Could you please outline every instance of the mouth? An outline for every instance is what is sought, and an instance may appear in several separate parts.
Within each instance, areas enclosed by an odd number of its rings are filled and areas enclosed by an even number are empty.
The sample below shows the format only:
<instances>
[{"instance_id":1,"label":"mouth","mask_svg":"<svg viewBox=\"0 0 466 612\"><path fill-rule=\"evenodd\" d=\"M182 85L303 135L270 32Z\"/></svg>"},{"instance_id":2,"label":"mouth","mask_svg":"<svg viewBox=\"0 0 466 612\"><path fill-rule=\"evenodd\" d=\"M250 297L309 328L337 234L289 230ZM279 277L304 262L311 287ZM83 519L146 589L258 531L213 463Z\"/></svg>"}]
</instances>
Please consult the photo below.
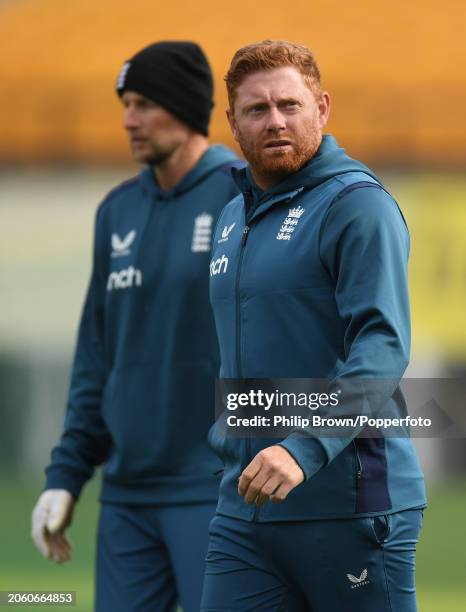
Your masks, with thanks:
<instances>
[{"instance_id":1,"label":"mouth","mask_svg":"<svg viewBox=\"0 0 466 612\"><path fill-rule=\"evenodd\" d=\"M290 141L282 139L278 140L274 140L267 142L264 146L265 149L268 149L276 151L284 151L291 147L292 146Z\"/></svg>"},{"instance_id":2,"label":"mouth","mask_svg":"<svg viewBox=\"0 0 466 612\"><path fill-rule=\"evenodd\" d=\"M133 136L135 137L130 137L130 141L132 145L136 145L136 146L147 143L146 142L146 139L141 137L139 137Z\"/></svg>"}]
</instances>

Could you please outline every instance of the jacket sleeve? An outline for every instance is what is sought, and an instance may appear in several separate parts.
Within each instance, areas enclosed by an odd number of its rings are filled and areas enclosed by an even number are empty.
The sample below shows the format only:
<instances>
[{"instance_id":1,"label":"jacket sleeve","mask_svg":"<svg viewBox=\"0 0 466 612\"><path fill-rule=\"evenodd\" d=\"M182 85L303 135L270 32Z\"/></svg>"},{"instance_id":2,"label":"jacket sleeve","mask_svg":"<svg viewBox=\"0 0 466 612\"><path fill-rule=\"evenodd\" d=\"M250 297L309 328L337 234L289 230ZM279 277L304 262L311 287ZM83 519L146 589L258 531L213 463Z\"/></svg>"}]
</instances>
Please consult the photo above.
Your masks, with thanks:
<instances>
[{"instance_id":1,"label":"jacket sleeve","mask_svg":"<svg viewBox=\"0 0 466 612\"><path fill-rule=\"evenodd\" d=\"M98 244L99 225L102 207L97 214L95 229L93 267L90 281L81 317L72 371L63 433L59 443L52 451L50 464L46 469L46 488L63 488L71 492L75 498L79 497L82 487L93 474L94 468L107 459L111 445L111 439L101 416L101 403L107 375L107 370L104 355L103 342L105 281L102 273L99 269Z\"/></svg>"},{"instance_id":2,"label":"jacket sleeve","mask_svg":"<svg viewBox=\"0 0 466 612\"><path fill-rule=\"evenodd\" d=\"M374 416L393 395L408 364L410 345L410 319L407 274L407 264L409 252L409 237L406 225L396 202L381 188L358 188L333 203L324 219L320 236L320 255L322 263L334 282L336 305L345 330L343 341L344 358L335 379L331 383L332 389L341 391L341 408L333 408L331 416L346 416L365 413ZM360 432L362 428L353 428L340 437L314 437L311 430L304 436L294 432L281 443L297 460L308 478L335 458Z\"/></svg>"}]
</instances>

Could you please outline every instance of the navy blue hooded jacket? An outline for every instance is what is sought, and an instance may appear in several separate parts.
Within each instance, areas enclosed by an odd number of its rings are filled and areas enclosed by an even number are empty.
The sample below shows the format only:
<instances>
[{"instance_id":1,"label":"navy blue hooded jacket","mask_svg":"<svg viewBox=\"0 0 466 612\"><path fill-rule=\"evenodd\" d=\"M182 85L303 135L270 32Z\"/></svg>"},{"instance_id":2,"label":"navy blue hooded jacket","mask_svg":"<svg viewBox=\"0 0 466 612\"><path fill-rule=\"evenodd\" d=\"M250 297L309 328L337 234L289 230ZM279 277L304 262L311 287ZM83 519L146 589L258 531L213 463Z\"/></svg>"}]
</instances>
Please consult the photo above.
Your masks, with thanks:
<instances>
[{"instance_id":1,"label":"navy blue hooded jacket","mask_svg":"<svg viewBox=\"0 0 466 612\"><path fill-rule=\"evenodd\" d=\"M66 488L77 498L85 481L91 477L95 466L105 462L101 499L107 502L140 503L178 503L216 501L218 492L218 478L213 475L220 463L206 441L207 432L213 421L213 380L218 372L218 347L208 295L208 277L211 237L219 212L238 191L230 175L231 166L238 163L233 153L219 145L209 148L194 168L170 191L159 190L151 168L145 168L138 177L123 184L109 194L98 210L96 220L93 271L81 321L71 381L64 433L47 470L47 488Z\"/></svg>"},{"instance_id":2,"label":"navy blue hooded jacket","mask_svg":"<svg viewBox=\"0 0 466 612\"><path fill-rule=\"evenodd\" d=\"M348 157L331 136L325 136L317 153L304 168L264 193L253 184L249 169L236 170L236 180L243 193L225 208L218 222L212 250L210 290L220 348L222 378L249 378L382 379L392 382L385 399L399 415L407 412L398 384L409 360L410 334L407 270L409 235L399 207L370 169ZM409 438L359 437L357 429L345 437L322 437L292 432L285 440L243 439L226 436L222 418L210 432L211 443L226 465L220 489L219 512L230 516L267 521L343 517L390 512L425 504L423 476ZM261 449L279 442L301 465L307 479L280 504L267 503L259 512L246 504L237 492L238 476Z\"/></svg>"}]
</instances>

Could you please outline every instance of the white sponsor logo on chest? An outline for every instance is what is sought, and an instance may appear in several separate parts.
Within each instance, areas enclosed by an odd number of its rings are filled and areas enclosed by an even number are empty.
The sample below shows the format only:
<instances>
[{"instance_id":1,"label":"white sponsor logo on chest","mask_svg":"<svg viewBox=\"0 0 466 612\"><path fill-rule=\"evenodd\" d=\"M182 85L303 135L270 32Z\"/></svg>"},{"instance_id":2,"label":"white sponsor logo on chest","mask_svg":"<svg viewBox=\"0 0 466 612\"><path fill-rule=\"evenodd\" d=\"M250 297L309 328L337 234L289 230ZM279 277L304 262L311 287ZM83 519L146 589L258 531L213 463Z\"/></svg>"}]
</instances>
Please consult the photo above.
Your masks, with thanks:
<instances>
[{"instance_id":1,"label":"white sponsor logo on chest","mask_svg":"<svg viewBox=\"0 0 466 612\"><path fill-rule=\"evenodd\" d=\"M112 250L111 255L113 257L120 257L130 255L131 252L130 247L134 240L136 236L136 230L131 230L122 240L117 233L113 233L111 239Z\"/></svg>"},{"instance_id":2,"label":"white sponsor logo on chest","mask_svg":"<svg viewBox=\"0 0 466 612\"><path fill-rule=\"evenodd\" d=\"M237 223L235 222L229 226L225 226L222 232L221 237L218 241L218 243L222 243L227 241L231 232Z\"/></svg>"},{"instance_id":3,"label":"white sponsor logo on chest","mask_svg":"<svg viewBox=\"0 0 466 612\"><path fill-rule=\"evenodd\" d=\"M229 260L227 256L223 254L220 258L211 261L210 266L210 276L215 276L219 274L226 273L227 271Z\"/></svg>"},{"instance_id":4,"label":"white sponsor logo on chest","mask_svg":"<svg viewBox=\"0 0 466 612\"><path fill-rule=\"evenodd\" d=\"M131 288L134 286L138 287L142 285L142 274L141 270L135 269L132 265L126 269L110 273L107 282L107 291L110 291Z\"/></svg>"}]
</instances>

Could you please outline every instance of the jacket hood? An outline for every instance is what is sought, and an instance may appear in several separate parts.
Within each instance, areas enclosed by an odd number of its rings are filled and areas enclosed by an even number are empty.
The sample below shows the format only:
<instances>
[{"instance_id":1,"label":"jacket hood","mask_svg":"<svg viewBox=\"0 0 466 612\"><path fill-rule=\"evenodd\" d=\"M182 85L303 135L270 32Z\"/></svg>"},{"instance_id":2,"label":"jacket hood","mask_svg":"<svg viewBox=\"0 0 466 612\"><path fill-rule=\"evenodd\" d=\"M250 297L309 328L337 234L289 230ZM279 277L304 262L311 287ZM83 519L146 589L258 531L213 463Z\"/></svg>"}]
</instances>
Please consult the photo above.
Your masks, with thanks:
<instances>
[{"instance_id":1,"label":"jacket hood","mask_svg":"<svg viewBox=\"0 0 466 612\"><path fill-rule=\"evenodd\" d=\"M236 155L229 149L221 145L211 145L192 169L171 189L166 191L162 190L159 186L151 166L147 166L140 172L140 178L143 189L158 199L171 199L191 189L198 183L204 180L206 176L217 170L217 169L230 163L233 164L239 161Z\"/></svg>"},{"instance_id":2,"label":"jacket hood","mask_svg":"<svg viewBox=\"0 0 466 612\"><path fill-rule=\"evenodd\" d=\"M316 153L302 169L292 174L275 186L261 194L260 200L298 189L315 187L336 175L357 171L365 173L380 183L380 179L365 165L347 155L344 149L339 146L335 138L330 135L325 135ZM250 191L257 193L258 189L253 180L249 166L243 169L232 169L232 175L241 192Z\"/></svg>"}]
</instances>

